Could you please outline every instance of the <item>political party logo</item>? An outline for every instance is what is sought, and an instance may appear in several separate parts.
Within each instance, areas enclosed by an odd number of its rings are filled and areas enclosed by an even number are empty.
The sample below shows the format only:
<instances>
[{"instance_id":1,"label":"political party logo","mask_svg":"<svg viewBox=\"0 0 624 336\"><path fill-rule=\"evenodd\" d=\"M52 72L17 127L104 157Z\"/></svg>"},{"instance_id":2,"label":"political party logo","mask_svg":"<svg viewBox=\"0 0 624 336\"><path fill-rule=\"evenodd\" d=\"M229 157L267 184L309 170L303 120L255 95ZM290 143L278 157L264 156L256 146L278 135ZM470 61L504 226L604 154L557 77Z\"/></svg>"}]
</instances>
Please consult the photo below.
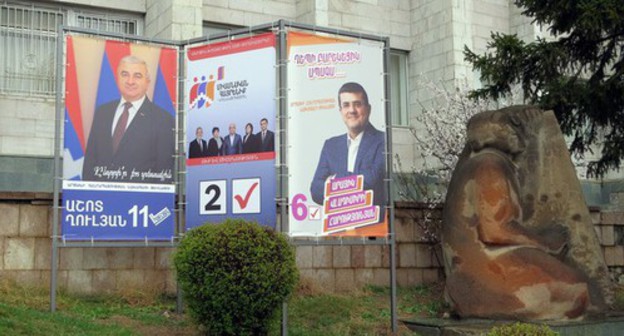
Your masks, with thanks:
<instances>
[{"instance_id":1,"label":"political party logo","mask_svg":"<svg viewBox=\"0 0 624 336\"><path fill-rule=\"evenodd\" d=\"M215 79L212 73L206 80L206 76L200 76L202 78L194 77L193 81L194 83L189 93L189 101L191 109L195 108L200 109L204 107L209 108L215 100L215 91L216 81L222 81L225 77L225 67L223 65L217 69L217 78Z\"/></svg>"},{"instance_id":2,"label":"political party logo","mask_svg":"<svg viewBox=\"0 0 624 336\"><path fill-rule=\"evenodd\" d=\"M219 97L218 100L221 101L228 101L238 99L245 99L248 88L250 84L247 80L236 80L234 81L220 83L217 85L217 89Z\"/></svg>"}]
</instances>

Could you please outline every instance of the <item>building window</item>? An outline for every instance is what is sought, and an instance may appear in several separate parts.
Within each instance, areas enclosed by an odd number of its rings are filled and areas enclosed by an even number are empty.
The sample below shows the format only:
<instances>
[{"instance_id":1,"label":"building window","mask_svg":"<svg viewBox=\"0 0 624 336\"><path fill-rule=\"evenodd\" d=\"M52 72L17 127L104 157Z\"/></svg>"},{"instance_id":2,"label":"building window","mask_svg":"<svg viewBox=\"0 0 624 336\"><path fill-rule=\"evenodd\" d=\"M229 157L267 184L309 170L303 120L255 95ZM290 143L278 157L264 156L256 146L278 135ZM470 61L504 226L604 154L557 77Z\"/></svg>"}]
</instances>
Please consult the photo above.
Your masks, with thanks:
<instances>
[{"instance_id":1,"label":"building window","mask_svg":"<svg viewBox=\"0 0 624 336\"><path fill-rule=\"evenodd\" d=\"M55 80L55 74L56 32L58 25L63 23L64 15L60 10L51 10L27 6L0 4L0 93L22 93L47 95L54 92Z\"/></svg>"},{"instance_id":2,"label":"building window","mask_svg":"<svg viewBox=\"0 0 624 336\"><path fill-rule=\"evenodd\" d=\"M117 17L105 14L77 13L70 11L69 20L69 24L73 26L107 32L124 34L129 35L140 35L139 28L141 21L137 18L133 18Z\"/></svg>"},{"instance_id":3,"label":"building window","mask_svg":"<svg viewBox=\"0 0 624 336\"><path fill-rule=\"evenodd\" d=\"M58 26L63 24L102 31L135 35L140 34L143 22L141 17L132 15L90 11L80 11L70 8L59 6L55 7L21 2L5 2L0 4L0 93L21 94L32 96L53 96L55 92L56 76L56 54L57 32Z\"/></svg>"},{"instance_id":4,"label":"building window","mask_svg":"<svg viewBox=\"0 0 624 336\"><path fill-rule=\"evenodd\" d=\"M202 32L204 37L205 36L212 35L226 32L244 27L242 26L241 26L225 24L210 22L203 22Z\"/></svg>"},{"instance_id":5,"label":"building window","mask_svg":"<svg viewBox=\"0 0 624 336\"><path fill-rule=\"evenodd\" d=\"M390 53L390 62L389 66L391 95L391 106L392 126L410 126L409 114L408 83L407 81L408 73L408 54L405 52L393 50Z\"/></svg>"}]
</instances>

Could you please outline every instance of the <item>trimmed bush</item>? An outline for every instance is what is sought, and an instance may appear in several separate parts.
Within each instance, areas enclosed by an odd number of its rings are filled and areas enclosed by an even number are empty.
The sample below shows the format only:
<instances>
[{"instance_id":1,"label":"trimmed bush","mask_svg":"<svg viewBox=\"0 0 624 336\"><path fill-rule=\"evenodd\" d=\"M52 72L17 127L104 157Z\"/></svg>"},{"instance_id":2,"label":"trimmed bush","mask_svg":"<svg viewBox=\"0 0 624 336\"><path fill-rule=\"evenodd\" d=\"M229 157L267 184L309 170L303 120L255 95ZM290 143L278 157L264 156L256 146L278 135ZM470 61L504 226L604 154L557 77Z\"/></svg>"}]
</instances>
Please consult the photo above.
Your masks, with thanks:
<instances>
[{"instance_id":1,"label":"trimmed bush","mask_svg":"<svg viewBox=\"0 0 624 336\"><path fill-rule=\"evenodd\" d=\"M556 336L560 334L554 331L549 327L545 325L538 325L526 323L517 322L517 323L494 327L487 334L487 336Z\"/></svg>"},{"instance_id":2,"label":"trimmed bush","mask_svg":"<svg viewBox=\"0 0 624 336\"><path fill-rule=\"evenodd\" d=\"M615 298L613 306L613 310L618 311L624 311L624 285L616 285L614 290Z\"/></svg>"},{"instance_id":3,"label":"trimmed bush","mask_svg":"<svg viewBox=\"0 0 624 336\"><path fill-rule=\"evenodd\" d=\"M205 327L207 332L212 335L262 335L266 333L273 318L277 318L279 309L295 287L298 279L294 248L290 246L284 236L269 228L237 219L229 219L221 224L207 224L191 230L182 240L174 256L174 260L178 281L183 291L190 314L195 321Z\"/></svg>"}]
</instances>

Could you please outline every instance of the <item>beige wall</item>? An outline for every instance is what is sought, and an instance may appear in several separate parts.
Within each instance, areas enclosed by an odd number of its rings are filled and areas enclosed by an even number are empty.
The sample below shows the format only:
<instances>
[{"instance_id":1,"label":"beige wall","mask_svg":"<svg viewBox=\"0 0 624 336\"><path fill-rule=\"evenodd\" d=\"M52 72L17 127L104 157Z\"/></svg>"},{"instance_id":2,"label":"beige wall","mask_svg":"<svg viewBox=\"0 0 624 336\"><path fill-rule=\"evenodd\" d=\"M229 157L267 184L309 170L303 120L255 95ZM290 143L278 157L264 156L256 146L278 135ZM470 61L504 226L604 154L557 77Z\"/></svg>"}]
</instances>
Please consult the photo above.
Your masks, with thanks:
<instances>
[{"instance_id":1,"label":"beige wall","mask_svg":"<svg viewBox=\"0 0 624 336\"><path fill-rule=\"evenodd\" d=\"M109 293L129 291L145 290L174 293L176 289L173 273L170 269L170 255L173 248L149 248L59 248L58 273L58 285L60 289L76 293ZM16 282L21 285L39 287L50 287L52 219L51 203L47 195L40 199L0 201L0 225L1 229L0 234L0 279Z\"/></svg>"},{"instance_id":2,"label":"beige wall","mask_svg":"<svg viewBox=\"0 0 624 336\"><path fill-rule=\"evenodd\" d=\"M0 154L11 155L34 156L43 156L52 157L54 145L55 105L54 99L34 98L25 99L24 97L4 97L0 94Z\"/></svg>"},{"instance_id":3,"label":"beige wall","mask_svg":"<svg viewBox=\"0 0 624 336\"><path fill-rule=\"evenodd\" d=\"M58 285L61 289L76 293L110 293L130 291L148 291L175 293L176 289L174 273L171 269L171 256L173 248L140 247L136 248L59 248ZM24 286L48 287L50 283L52 213L49 195L29 195L27 199L0 199L0 279L15 281ZM324 246L315 244L297 247L296 259L303 281L321 291L347 292L359 289L366 285L389 286L389 246L381 245ZM431 245L420 242L422 235L416 221L422 218L422 209L401 207L396 209L397 269L397 282L399 286L410 286L438 281L443 271ZM624 232L624 212L595 212L591 214L599 238L603 246L606 261L614 277L624 281L624 235L617 232Z\"/></svg>"},{"instance_id":4,"label":"beige wall","mask_svg":"<svg viewBox=\"0 0 624 336\"><path fill-rule=\"evenodd\" d=\"M151 291L175 293L176 289L174 273L171 269L171 255L173 248L140 247L136 248L67 248L59 248L58 272L58 285L60 289L76 293L111 293L129 291ZM29 199L0 200L0 228L0 275L0 279L11 280L26 286L46 287L50 285L52 209L49 195L43 195L38 199L32 194ZM325 291L352 291L369 284L389 286L389 246L368 244L353 246L297 246L297 263L305 282ZM418 243L419 234L407 212L397 210L397 282L402 286L438 281L439 270L436 259L428 245ZM418 209L415 215L420 216Z\"/></svg>"}]
</instances>

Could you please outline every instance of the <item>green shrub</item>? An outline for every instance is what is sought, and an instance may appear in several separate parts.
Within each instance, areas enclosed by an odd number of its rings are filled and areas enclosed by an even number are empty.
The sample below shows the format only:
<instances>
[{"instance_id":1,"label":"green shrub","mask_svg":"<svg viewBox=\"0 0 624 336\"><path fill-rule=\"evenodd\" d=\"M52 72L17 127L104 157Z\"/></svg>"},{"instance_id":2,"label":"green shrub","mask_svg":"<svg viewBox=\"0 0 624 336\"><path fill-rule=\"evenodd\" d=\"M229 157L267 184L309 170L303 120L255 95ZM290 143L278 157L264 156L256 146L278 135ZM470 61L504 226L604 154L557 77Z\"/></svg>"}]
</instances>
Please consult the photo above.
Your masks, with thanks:
<instances>
[{"instance_id":1,"label":"green shrub","mask_svg":"<svg viewBox=\"0 0 624 336\"><path fill-rule=\"evenodd\" d=\"M615 298L613 306L614 311L624 311L624 286L622 285L617 285L614 290L615 294Z\"/></svg>"},{"instance_id":2,"label":"green shrub","mask_svg":"<svg viewBox=\"0 0 624 336\"><path fill-rule=\"evenodd\" d=\"M538 325L526 323L516 322L517 323L499 326L492 328L487 334L487 336L555 336L560 335L545 325Z\"/></svg>"},{"instance_id":3,"label":"green shrub","mask_svg":"<svg viewBox=\"0 0 624 336\"><path fill-rule=\"evenodd\" d=\"M279 309L295 287L298 279L294 250L288 243L285 237L271 229L241 220L228 219L222 224L207 224L191 230L182 240L174 256L174 260L178 281L183 291L190 314L196 322L204 326L210 335L265 335L273 318L277 318Z\"/></svg>"}]
</instances>

